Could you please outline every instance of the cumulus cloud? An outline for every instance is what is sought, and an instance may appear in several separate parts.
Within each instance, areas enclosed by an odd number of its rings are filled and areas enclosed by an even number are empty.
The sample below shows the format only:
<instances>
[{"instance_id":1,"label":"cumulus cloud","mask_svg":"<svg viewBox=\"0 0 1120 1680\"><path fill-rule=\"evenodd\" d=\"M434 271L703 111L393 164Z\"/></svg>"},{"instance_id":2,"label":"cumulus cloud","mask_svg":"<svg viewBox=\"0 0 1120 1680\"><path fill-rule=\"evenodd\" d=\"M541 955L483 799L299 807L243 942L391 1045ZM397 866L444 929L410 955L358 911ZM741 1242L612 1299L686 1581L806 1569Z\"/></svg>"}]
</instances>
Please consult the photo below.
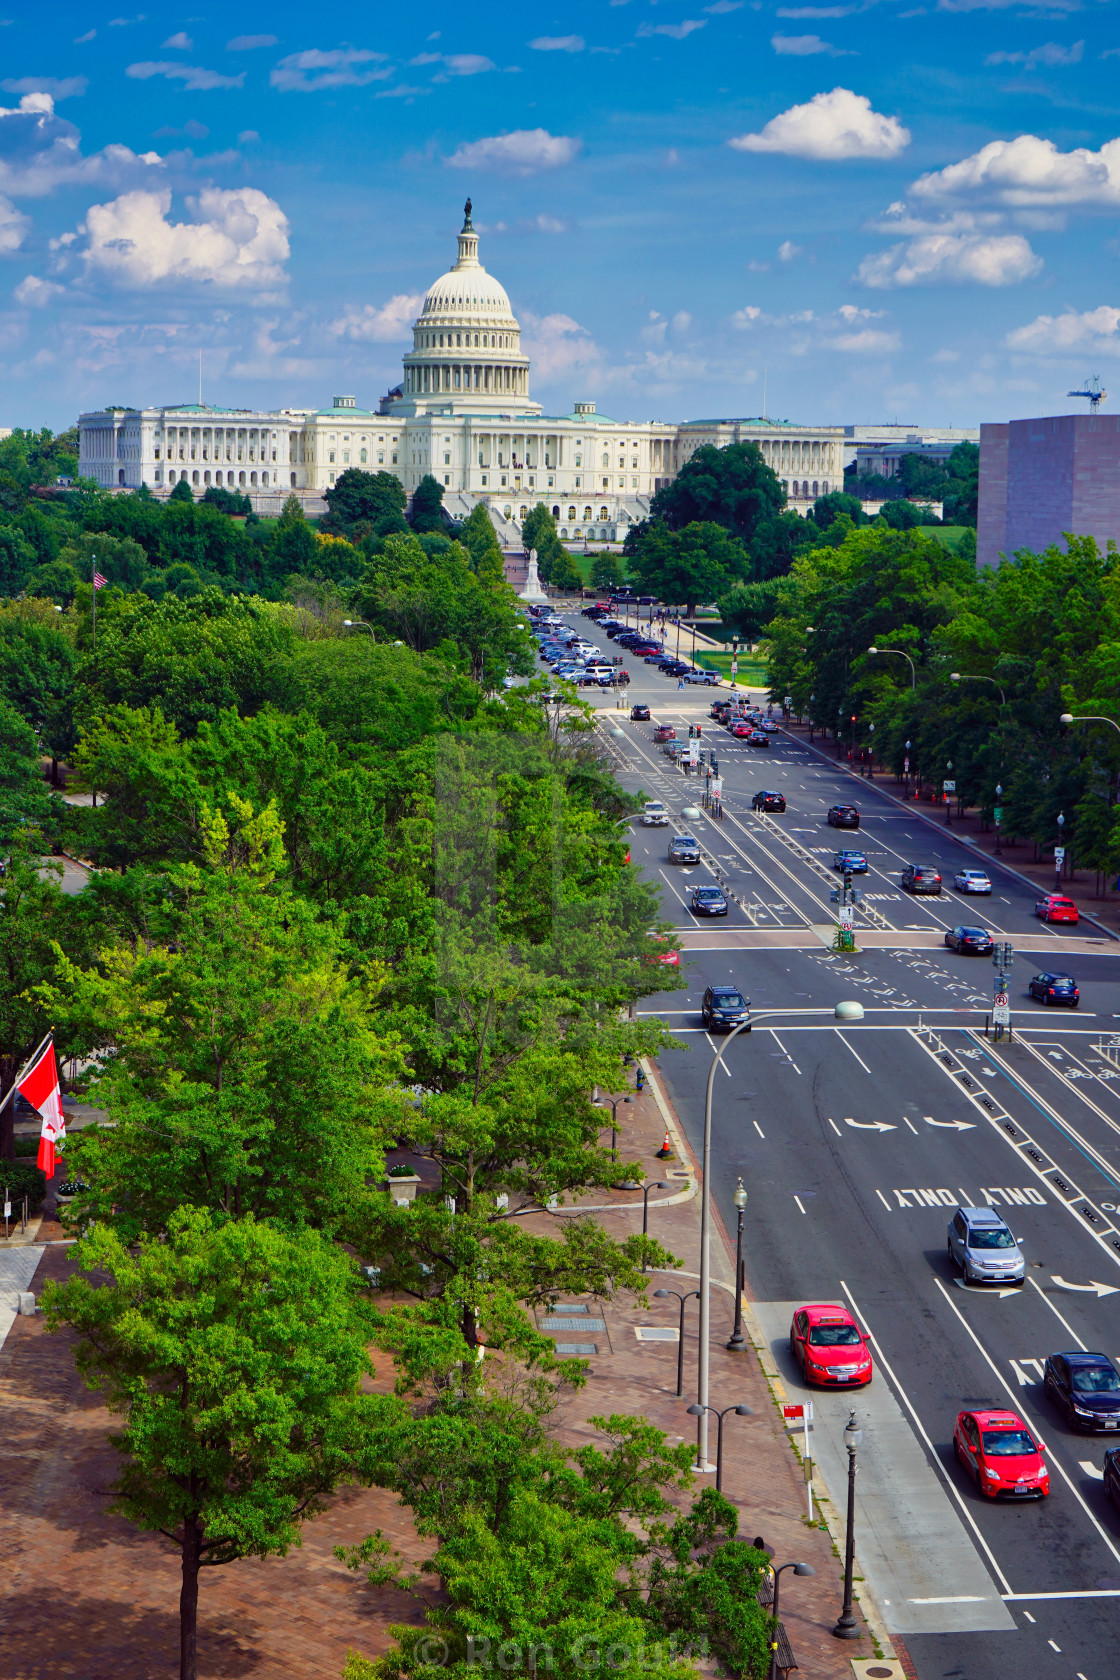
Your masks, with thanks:
<instances>
[{"instance_id":1,"label":"cumulus cloud","mask_svg":"<svg viewBox=\"0 0 1120 1680\"><path fill-rule=\"evenodd\" d=\"M885 289L925 285L971 283L997 287L1019 283L1033 277L1043 265L1023 236L932 233L894 246L884 252L863 259L856 278L869 287Z\"/></svg>"},{"instance_id":2,"label":"cumulus cloud","mask_svg":"<svg viewBox=\"0 0 1120 1680\"><path fill-rule=\"evenodd\" d=\"M133 79L146 80L161 76L167 79L181 81L189 91L240 88L244 82L245 72L229 76L197 66L191 66L169 61L144 61L128 65L124 74Z\"/></svg>"},{"instance_id":3,"label":"cumulus cloud","mask_svg":"<svg viewBox=\"0 0 1120 1680\"><path fill-rule=\"evenodd\" d=\"M920 177L910 190L917 199L938 200L967 197L1014 208L1085 205L1115 205L1120 203L1120 138L1105 143L1097 153L1083 147L1062 153L1052 141L1025 133L1010 141L994 141L959 162Z\"/></svg>"},{"instance_id":4,"label":"cumulus cloud","mask_svg":"<svg viewBox=\"0 0 1120 1680\"><path fill-rule=\"evenodd\" d=\"M29 218L15 208L9 199L0 196L0 254L7 254L19 249L31 225Z\"/></svg>"},{"instance_id":5,"label":"cumulus cloud","mask_svg":"<svg viewBox=\"0 0 1120 1680\"><path fill-rule=\"evenodd\" d=\"M1082 39L1068 49L1056 43L1046 43L1027 52L997 51L987 56L984 61L986 66L1005 64L1020 65L1030 71L1040 66L1053 67L1079 64L1083 56L1085 43Z\"/></svg>"},{"instance_id":6,"label":"cumulus cloud","mask_svg":"<svg viewBox=\"0 0 1120 1680\"><path fill-rule=\"evenodd\" d=\"M163 161L157 152L136 154L126 147L113 144L87 158L81 153L79 129L55 114L53 98L48 93L34 92L23 95L17 109L0 108L0 192L27 197L45 196L61 186L82 183L120 183L162 167Z\"/></svg>"},{"instance_id":7,"label":"cumulus cloud","mask_svg":"<svg viewBox=\"0 0 1120 1680\"><path fill-rule=\"evenodd\" d=\"M666 24L654 25L644 22L636 32L639 39L659 35L678 40L684 39L692 33L706 26L706 20L687 19L678 24Z\"/></svg>"},{"instance_id":8,"label":"cumulus cloud","mask_svg":"<svg viewBox=\"0 0 1120 1680\"><path fill-rule=\"evenodd\" d=\"M240 35L229 40L226 44L226 51L246 51L269 47L276 45L278 40L277 36L270 34L258 34L256 35Z\"/></svg>"},{"instance_id":9,"label":"cumulus cloud","mask_svg":"<svg viewBox=\"0 0 1120 1680\"><path fill-rule=\"evenodd\" d=\"M582 52L586 45L584 38L578 35L569 35L565 36L540 36L529 43L530 48L537 51L575 53Z\"/></svg>"},{"instance_id":10,"label":"cumulus cloud","mask_svg":"<svg viewBox=\"0 0 1120 1680\"><path fill-rule=\"evenodd\" d=\"M1059 316L1041 315L1032 322L1008 333L1005 339L1006 346L1012 350L1044 355L1062 355L1074 352L1120 354L1120 308L1101 306L1093 310L1082 312L1068 310Z\"/></svg>"},{"instance_id":11,"label":"cumulus cloud","mask_svg":"<svg viewBox=\"0 0 1120 1680\"><path fill-rule=\"evenodd\" d=\"M171 190L127 192L111 202L90 206L82 231L88 240L82 253L89 275L102 276L126 288L141 289L176 282L231 288L276 286L284 280L283 264L289 255L288 221L275 201L257 189L224 190L209 187L187 202L193 220L181 223L170 221Z\"/></svg>"},{"instance_id":12,"label":"cumulus cloud","mask_svg":"<svg viewBox=\"0 0 1120 1680\"><path fill-rule=\"evenodd\" d=\"M778 8L775 14L779 17L801 20L839 19L849 15L856 8L848 6L835 6L821 7L807 6L795 8Z\"/></svg>"},{"instance_id":13,"label":"cumulus cloud","mask_svg":"<svg viewBox=\"0 0 1120 1680\"><path fill-rule=\"evenodd\" d=\"M575 160L583 144L577 137L555 136L543 128L532 130L519 130L462 144L444 161L451 167L465 169L482 169L522 176L542 170L565 166Z\"/></svg>"},{"instance_id":14,"label":"cumulus cloud","mask_svg":"<svg viewBox=\"0 0 1120 1680\"><path fill-rule=\"evenodd\" d=\"M737 328L744 329L749 327L761 317L762 311L758 306L747 306L733 313L732 322Z\"/></svg>"},{"instance_id":15,"label":"cumulus cloud","mask_svg":"<svg viewBox=\"0 0 1120 1680\"><path fill-rule=\"evenodd\" d=\"M362 49L339 48L330 50L308 49L290 55L280 60L270 73L270 85L281 91L312 91L347 86L363 86L391 75L390 68L384 68L387 54Z\"/></svg>"},{"instance_id":16,"label":"cumulus cloud","mask_svg":"<svg viewBox=\"0 0 1120 1680\"><path fill-rule=\"evenodd\" d=\"M410 67L433 65L441 65L441 74L435 79L440 80L445 76L471 76L495 70L496 64L486 56L477 54L453 54L423 53L409 61Z\"/></svg>"},{"instance_id":17,"label":"cumulus cloud","mask_svg":"<svg viewBox=\"0 0 1120 1680\"><path fill-rule=\"evenodd\" d=\"M7 92L19 94L38 93L48 94L55 103L70 98L84 95L88 88L88 78L81 76L62 78L25 76L0 80L0 87Z\"/></svg>"},{"instance_id":18,"label":"cumulus cloud","mask_svg":"<svg viewBox=\"0 0 1120 1680\"><path fill-rule=\"evenodd\" d=\"M572 318L562 313L554 313L541 318L527 313L524 317L523 349L533 360L534 376L539 380L545 380L598 364L601 360L601 352L588 332Z\"/></svg>"},{"instance_id":19,"label":"cumulus cloud","mask_svg":"<svg viewBox=\"0 0 1120 1680\"><path fill-rule=\"evenodd\" d=\"M900 335L893 331L867 328L856 332L843 333L824 341L826 347L846 353L861 354L887 354L898 350L901 344Z\"/></svg>"},{"instance_id":20,"label":"cumulus cloud","mask_svg":"<svg viewBox=\"0 0 1120 1680\"><path fill-rule=\"evenodd\" d=\"M787 263L803 252L803 247L798 246L787 240L780 245L777 250L777 256L781 262Z\"/></svg>"},{"instance_id":21,"label":"cumulus cloud","mask_svg":"<svg viewBox=\"0 0 1120 1680\"><path fill-rule=\"evenodd\" d=\"M411 335L412 325L423 304L423 293L411 294L397 294L380 307L368 304L361 307L351 307L330 325L330 331L337 336L353 341L370 342L394 342L408 339Z\"/></svg>"},{"instance_id":22,"label":"cumulus cloud","mask_svg":"<svg viewBox=\"0 0 1120 1680\"><path fill-rule=\"evenodd\" d=\"M743 151L780 153L809 159L832 160L896 157L910 142L910 133L896 118L873 111L869 99L841 87L817 95L806 104L794 106L770 120L760 133L732 137L728 145Z\"/></svg>"},{"instance_id":23,"label":"cumulus cloud","mask_svg":"<svg viewBox=\"0 0 1120 1680\"><path fill-rule=\"evenodd\" d=\"M1006 10L1014 6L1017 10L1041 12L1048 16L1082 10L1083 0L938 0L937 10L945 12L969 12L981 10Z\"/></svg>"},{"instance_id":24,"label":"cumulus cloud","mask_svg":"<svg viewBox=\"0 0 1120 1680\"><path fill-rule=\"evenodd\" d=\"M193 50L194 43L191 37L184 31L179 31L168 38L162 45L164 49Z\"/></svg>"},{"instance_id":25,"label":"cumulus cloud","mask_svg":"<svg viewBox=\"0 0 1120 1680\"><path fill-rule=\"evenodd\" d=\"M14 288L13 295L16 302L25 307L44 307L53 297L63 294L64 287L30 274Z\"/></svg>"},{"instance_id":26,"label":"cumulus cloud","mask_svg":"<svg viewBox=\"0 0 1120 1680\"><path fill-rule=\"evenodd\" d=\"M707 14L724 15L742 8L745 0L715 0L714 4L702 8Z\"/></svg>"},{"instance_id":27,"label":"cumulus cloud","mask_svg":"<svg viewBox=\"0 0 1120 1680\"><path fill-rule=\"evenodd\" d=\"M851 50L836 47L815 34L809 34L798 36L790 36L775 34L771 39L771 46L777 54L787 56L805 56L826 55L834 57L852 55Z\"/></svg>"}]
</instances>

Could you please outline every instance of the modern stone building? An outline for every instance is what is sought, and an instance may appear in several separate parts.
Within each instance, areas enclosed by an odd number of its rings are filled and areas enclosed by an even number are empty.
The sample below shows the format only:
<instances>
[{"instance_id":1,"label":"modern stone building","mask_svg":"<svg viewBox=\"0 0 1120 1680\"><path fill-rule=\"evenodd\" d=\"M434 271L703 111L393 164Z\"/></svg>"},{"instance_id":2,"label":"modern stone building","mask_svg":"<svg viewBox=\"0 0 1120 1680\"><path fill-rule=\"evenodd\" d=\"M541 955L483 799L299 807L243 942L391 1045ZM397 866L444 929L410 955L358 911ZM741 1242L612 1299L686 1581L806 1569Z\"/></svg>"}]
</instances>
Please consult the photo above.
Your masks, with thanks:
<instances>
[{"instance_id":1,"label":"modern stone building","mask_svg":"<svg viewBox=\"0 0 1120 1680\"><path fill-rule=\"evenodd\" d=\"M409 494L429 472L445 486L444 505L453 517L465 517L479 501L487 504L501 540L515 544L528 509L542 500L551 510L565 539L617 540L649 511L650 501L701 445L753 441L784 482L791 505L804 513L817 496L842 487L844 431L842 427L806 427L760 418L675 422L614 420L598 413L594 402L576 402L570 414L546 417L530 394L530 366L507 292L481 264L468 200L455 263L429 287L403 363L403 381L380 400L377 411L361 408L352 396L336 396L330 409L229 410L194 404L97 411L80 415L80 472L109 487L137 488L143 483L163 496L183 477L199 495L211 484L249 494L259 511L274 511L293 490L311 511L321 511L323 494L348 467L395 474Z\"/></svg>"},{"instance_id":2,"label":"modern stone building","mask_svg":"<svg viewBox=\"0 0 1120 1680\"><path fill-rule=\"evenodd\" d=\"M1120 542L1120 416L1109 414L1078 414L985 424L981 426L977 550L978 564L993 565L1020 549L1038 551L1060 541L1065 534L1093 535L1102 551L1109 540Z\"/></svg>"}]
</instances>

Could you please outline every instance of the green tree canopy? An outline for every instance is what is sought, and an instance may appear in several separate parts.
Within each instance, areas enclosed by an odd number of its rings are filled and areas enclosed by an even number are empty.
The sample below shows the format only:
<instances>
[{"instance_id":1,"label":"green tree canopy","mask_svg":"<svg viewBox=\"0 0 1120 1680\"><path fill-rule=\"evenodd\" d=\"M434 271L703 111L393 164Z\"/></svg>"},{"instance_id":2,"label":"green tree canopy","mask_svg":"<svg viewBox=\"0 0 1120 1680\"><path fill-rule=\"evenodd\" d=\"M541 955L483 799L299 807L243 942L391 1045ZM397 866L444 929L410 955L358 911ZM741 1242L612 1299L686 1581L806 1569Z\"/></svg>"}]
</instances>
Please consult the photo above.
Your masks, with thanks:
<instances>
[{"instance_id":1,"label":"green tree canopy","mask_svg":"<svg viewBox=\"0 0 1120 1680\"><path fill-rule=\"evenodd\" d=\"M443 506L444 488L430 472L422 477L413 493L409 510L409 520L414 530L420 532L445 530L446 522Z\"/></svg>"},{"instance_id":2,"label":"green tree canopy","mask_svg":"<svg viewBox=\"0 0 1120 1680\"><path fill-rule=\"evenodd\" d=\"M783 509L786 498L780 479L765 462L756 443L743 443L721 448L706 444L695 450L673 480L656 492L651 505L651 519L677 532L694 523L715 523L736 534L748 548L760 521L777 516Z\"/></svg>"},{"instance_id":3,"label":"green tree canopy","mask_svg":"<svg viewBox=\"0 0 1120 1680\"><path fill-rule=\"evenodd\" d=\"M684 603L691 615L699 603L714 601L747 574L747 556L742 542L722 525L711 521L692 523L677 531L662 523L652 523L636 542L629 564L631 574L645 590L666 603Z\"/></svg>"},{"instance_id":4,"label":"green tree canopy","mask_svg":"<svg viewBox=\"0 0 1120 1680\"><path fill-rule=\"evenodd\" d=\"M387 517L400 516L406 504L405 490L396 476L382 471L375 474L356 468L347 468L324 494L329 512L319 521L322 531L349 536L361 521L373 526Z\"/></svg>"}]
</instances>

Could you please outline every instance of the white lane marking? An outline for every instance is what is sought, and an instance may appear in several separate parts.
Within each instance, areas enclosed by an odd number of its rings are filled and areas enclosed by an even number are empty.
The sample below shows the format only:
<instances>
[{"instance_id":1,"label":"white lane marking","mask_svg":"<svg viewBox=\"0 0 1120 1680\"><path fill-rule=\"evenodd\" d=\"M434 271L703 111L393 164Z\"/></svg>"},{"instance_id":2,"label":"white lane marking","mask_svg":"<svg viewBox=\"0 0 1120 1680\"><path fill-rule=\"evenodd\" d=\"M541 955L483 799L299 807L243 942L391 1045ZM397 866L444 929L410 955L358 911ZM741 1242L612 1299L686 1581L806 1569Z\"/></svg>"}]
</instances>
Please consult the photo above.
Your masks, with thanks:
<instances>
[{"instance_id":1,"label":"white lane marking","mask_svg":"<svg viewBox=\"0 0 1120 1680\"><path fill-rule=\"evenodd\" d=\"M1087 1351L1087 1346L1073 1330L1066 1319L1058 1310L1042 1290L1035 1279L1031 1278L1028 1281L1055 1315L1071 1337L1075 1340L1082 1351ZM1051 1281L1058 1281L1056 1278Z\"/></svg>"},{"instance_id":2,"label":"white lane marking","mask_svg":"<svg viewBox=\"0 0 1120 1680\"><path fill-rule=\"evenodd\" d=\"M890 1204L883 1194L881 1190L876 1189L876 1193L879 1197L887 1211L893 1211Z\"/></svg>"},{"instance_id":3,"label":"white lane marking","mask_svg":"<svg viewBox=\"0 0 1120 1680\"><path fill-rule=\"evenodd\" d=\"M1051 1637L1047 1642L1055 1652L1060 1654L1061 1648Z\"/></svg>"},{"instance_id":4,"label":"white lane marking","mask_svg":"<svg viewBox=\"0 0 1120 1680\"><path fill-rule=\"evenodd\" d=\"M911 1597L906 1601L912 1604L925 1605L959 1604L970 1603L983 1603L987 1600L982 1596L961 1595L956 1596L919 1598Z\"/></svg>"},{"instance_id":5,"label":"white lane marking","mask_svg":"<svg viewBox=\"0 0 1120 1680\"><path fill-rule=\"evenodd\" d=\"M843 1136L839 1128L831 1117L828 1117L828 1122L837 1136Z\"/></svg>"},{"instance_id":6,"label":"white lane marking","mask_svg":"<svg viewBox=\"0 0 1120 1680\"><path fill-rule=\"evenodd\" d=\"M850 1117L845 1117L845 1124L854 1129L870 1129L880 1133L896 1129L896 1127L888 1123L877 1121L860 1122Z\"/></svg>"},{"instance_id":7,"label":"white lane marking","mask_svg":"<svg viewBox=\"0 0 1120 1680\"><path fill-rule=\"evenodd\" d=\"M757 1121L754 1121L753 1123L757 1132L761 1138L765 1138L765 1134Z\"/></svg>"},{"instance_id":8,"label":"white lane marking","mask_svg":"<svg viewBox=\"0 0 1120 1680\"><path fill-rule=\"evenodd\" d=\"M866 1072L871 1073L870 1069L838 1029L836 1029L836 1036L842 1042L864 1069Z\"/></svg>"},{"instance_id":9,"label":"white lane marking","mask_svg":"<svg viewBox=\"0 0 1120 1680\"><path fill-rule=\"evenodd\" d=\"M927 1123L934 1127L954 1129L958 1131L969 1129L976 1129L975 1124L955 1120L939 1121L928 1115L923 1117Z\"/></svg>"},{"instance_id":10,"label":"white lane marking","mask_svg":"<svg viewBox=\"0 0 1120 1680\"><path fill-rule=\"evenodd\" d=\"M1069 1282L1056 1274L1051 1274L1051 1281L1060 1288L1073 1291L1095 1293L1098 1298L1114 1293L1120 1292L1116 1286L1110 1286L1091 1281L1087 1284L1077 1284Z\"/></svg>"},{"instance_id":11,"label":"white lane marking","mask_svg":"<svg viewBox=\"0 0 1120 1680\"><path fill-rule=\"evenodd\" d=\"M903 1118L904 1122L914 1135L918 1135L918 1130L909 1119L909 1117L904 1115Z\"/></svg>"},{"instance_id":12,"label":"white lane marking","mask_svg":"<svg viewBox=\"0 0 1120 1680\"><path fill-rule=\"evenodd\" d=\"M1025 1610L1022 1612L1024 1617L1031 1625L1035 1625L1036 1621L1035 1617ZM1079 1680L1084 1680L1084 1677L1079 1677Z\"/></svg>"},{"instance_id":13,"label":"white lane marking","mask_svg":"<svg viewBox=\"0 0 1120 1680\"><path fill-rule=\"evenodd\" d=\"M1089 1461L1079 1461L1079 1467L1089 1478L1103 1482L1104 1476L1104 1472Z\"/></svg>"},{"instance_id":14,"label":"white lane marking","mask_svg":"<svg viewBox=\"0 0 1120 1680\"><path fill-rule=\"evenodd\" d=\"M942 1478L985 1555L1004 1597L1011 1594L1010 1585L999 1566L991 1549L954 1480L949 1474L934 1446L909 1396L884 1356L881 1345L870 1328L866 1316L858 1306L852 1293L843 1279L840 1284L851 1304L858 1323L873 1346L880 1365L897 1391L911 1417L914 1427L924 1443L935 1470Z\"/></svg>"},{"instance_id":15,"label":"white lane marking","mask_svg":"<svg viewBox=\"0 0 1120 1680\"><path fill-rule=\"evenodd\" d=\"M802 1214L806 1214L806 1210L801 1202L799 1197L795 1194L793 1198Z\"/></svg>"},{"instance_id":16,"label":"white lane marking","mask_svg":"<svg viewBox=\"0 0 1120 1680\"><path fill-rule=\"evenodd\" d=\"M712 1050L714 1056L717 1052L717 1047L706 1029L703 1033ZM721 1058L718 1065L721 1066L729 1078L732 1077L731 1072L725 1061Z\"/></svg>"},{"instance_id":17,"label":"white lane marking","mask_svg":"<svg viewBox=\"0 0 1120 1680\"><path fill-rule=\"evenodd\" d=\"M1001 1386L1008 1395L1014 1409L1017 1399L1021 1405L1021 1400L1007 1382L1003 1374L948 1293L939 1277L934 1276L934 1282L950 1309L961 1324ZM1093 1514L1060 1461L1051 1454L1051 1463L1114 1558L1120 1563L1120 1552L1101 1524Z\"/></svg>"},{"instance_id":18,"label":"white lane marking","mask_svg":"<svg viewBox=\"0 0 1120 1680\"><path fill-rule=\"evenodd\" d=\"M1037 1601L1115 1598L1120 1597L1120 1589L1099 1589L1095 1590L1076 1590L1018 1594L1010 1593L1003 1595L1006 1601Z\"/></svg>"},{"instance_id":19,"label":"white lane marking","mask_svg":"<svg viewBox=\"0 0 1120 1680\"><path fill-rule=\"evenodd\" d=\"M799 1075L801 1074L801 1070L791 1057L779 1038L777 1032L771 1029L771 1035L776 1043Z\"/></svg>"}]
</instances>

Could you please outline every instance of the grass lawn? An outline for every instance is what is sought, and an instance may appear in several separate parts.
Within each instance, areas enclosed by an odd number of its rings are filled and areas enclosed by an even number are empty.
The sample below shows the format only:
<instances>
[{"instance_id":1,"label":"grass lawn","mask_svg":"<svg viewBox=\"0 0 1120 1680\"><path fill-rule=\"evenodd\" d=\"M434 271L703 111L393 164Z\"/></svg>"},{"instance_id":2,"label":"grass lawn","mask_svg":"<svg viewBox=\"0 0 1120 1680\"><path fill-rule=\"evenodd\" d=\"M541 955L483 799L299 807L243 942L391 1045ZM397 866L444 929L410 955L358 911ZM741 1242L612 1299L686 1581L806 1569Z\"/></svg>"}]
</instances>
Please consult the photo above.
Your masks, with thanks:
<instances>
[{"instance_id":1,"label":"grass lawn","mask_svg":"<svg viewBox=\"0 0 1120 1680\"><path fill-rule=\"evenodd\" d=\"M929 535L944 546L949 547L955 544L969 527L961 526L942 526L940 527L921 527L923 534Z\"/></svg>"},{"instance_id":2,"label":"grass lawn","mask_svg":"<svg viewBox=\"0 0 1120 1680\"><path fill-rule=\"evenodd\" d=\"M754 689L765 689L769 686L768 663L764 660L740 653L738 660L737 684ZM695 663L701 667L718 671L726 679L730 680L731 652L716 652L698 648ZM682 655L684 652L684 640L682 636Z\"/></svg>"}]
</instances>

